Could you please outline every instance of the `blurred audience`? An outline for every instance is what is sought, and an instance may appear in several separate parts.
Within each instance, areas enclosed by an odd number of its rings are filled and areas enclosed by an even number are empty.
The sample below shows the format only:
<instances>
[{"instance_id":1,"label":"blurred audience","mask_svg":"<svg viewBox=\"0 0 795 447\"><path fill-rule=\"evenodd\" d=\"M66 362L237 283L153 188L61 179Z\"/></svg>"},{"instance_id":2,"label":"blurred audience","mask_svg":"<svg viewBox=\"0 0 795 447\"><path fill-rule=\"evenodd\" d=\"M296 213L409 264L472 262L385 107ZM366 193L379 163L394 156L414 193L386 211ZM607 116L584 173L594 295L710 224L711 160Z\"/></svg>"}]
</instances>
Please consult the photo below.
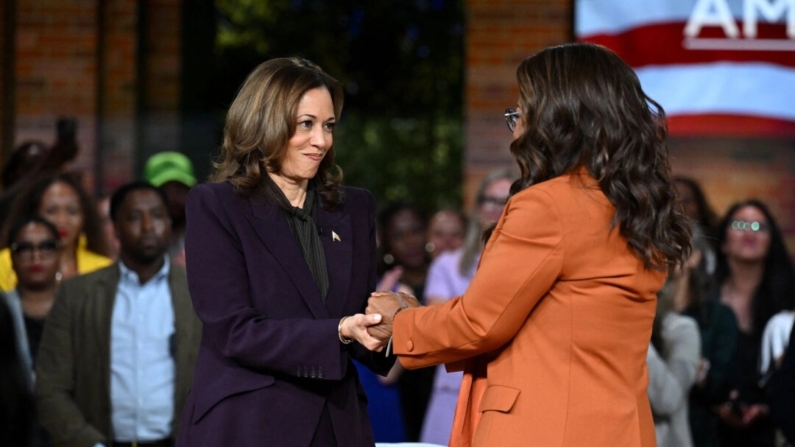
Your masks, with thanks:
<instances>
[{"instance_id":1,"label":"blurred audience","mask_svg":"<svg viewBox=\"0 0 795 447\"><path fill-rule=\"evenodd\" d=\"M678 198L682 205L687 216L693 220L698 226L702 234L706 237L708 244L702 252L704 259L705 267L710 274L714 273L716 265L716 248L714 245L717 235L718 216L711 207L708 202L706 196L698 182L694 179L682 176L674 176L674 183L677 193Z\"/></svg>"},{"instance_id":2,"label":"blurred audience","mask_svg":"<svg viewBox=\"0 0 795 447\"><path fill-rule=\"evenodd\" d=\"M6 229L10 223L6 220L11 214L17 195L26 189L40 177L60 172L67 172L69 163L77 156L79 150L76 140L77 122L70 118L61 118L56 123L56 141L51 147L39 141L30 141L24 142L15 148L2 173L2 192L0 192L0 228Z\"/></svg>"},{"instance_id":3,"label":"blurred audience","mask_svg":"<svg viewBox=\"0 0 795 447\"><path fill-rule=\"evenodd\" d=\"M121 246L119 261L109 267L63 282L45 328L38 355L36 394L41 423L49 431L55 445L64 447L123 446L136 445L158 447L169 447L173 445L181 413L192 381L202 327L194 312L188 291L186 270L170 263L167 255L170 227L164 191L144 182L136 182L120 187L111 198L111 214Z\"/></svg>"},{"instance_id":4,"label":"blurred audience","mask_svg":"<svg viewBox=\"0 0 795 447\"><path fill-rule=\"evenodd\" d=\"M791 331L789 341L780 368L774 372L768 383L767 396L771 412L771 416L781 429L788 442L795 446L795 331Z\"/></svg>"},{"instance_id":5,"label":"blurred audience","mask_svg":"<svg viewBox=\"0 0 795 447\"><path fill-rule=\"evenodd\" d=\"M720 445L728 447L771 447L775 445L775 427L769 416L769 408L765 402L764 393L760 386L761 377L758 370L762 333L767 323L774 314L792 308L795 285L795 271L778 227L767 207L759 200L749 200L732 205L719 227L718 240L719 251L716 273L719 300L733 310L738 323L739 334L735 360L737 382L726 403L719 408L720 425L719 429Z\"/></svg>"},{"instance_id":6,"label":"blurred audience","mask_svg":"<svg viewBox=\"0 0 795 447\"><path fill-rule=\"evenodd\" d=\"M673 311L692 317L698 324L701 342L701 358L695 384L691 389L689 401L689 418L693 445L699 447L716 447L718 443L718 418L716 409L728 400L729 393L734 384L732 368L737 342L738 330L735 316L730 308L716 300L708 299L714 286L713 277L707 273L704 254L711 247L698 226L693 232L692 252L686 263L678 270L672 272L670 280L673 286Z\"/></svg>"},{"instance_id":7,"label":"blurred audience","mask_svg":"<svg viewBox=\"0 0 795 447\"><path fill-rule=\"evenodd\" d=\"M463 295L475 272L484 245L483 240L483 232L499 219L509 196L512 182L515 178L510 176L507 170L500 169L492 172L483 179L478 188L475 203L470 213L464 246L442 254L431 263L426 286L426 300L428 304L442 303L454 297ZM440 365L435 368L433 388L427 412L424 419L420 440L424 442L446 445L449 440L463 372L447 373L444 365Z\"/></svg>"},{"instance_id":8,"label":"blurred audience","mask_svg":"<svg viewBox=\"0 0 795 447\"><path fill-rule=\"evenodd\" d=\"M35 381L34 372L37 353L46 319L54 302L59 281L57 277L61 247L60 239L56 228L48 221L38 216L27 216L16 222L11 228L9 235L12 263L18 279L17 288L7 294L8 303L15 321L15 327L23 359L31 378L31 387ZM48 447L52 445L50 438L40 425L36 423L34 447Z\"/></svg>"},{"instance_id":9,"label":"blurred audience","mask_svg":"<svg viewBox=\"0 0 795 447\"><path fill-rule=\"evenodd\" d=\"M33 447L35 416L33 398L31 392L29 371L26 366L19 348L13 317L4 296L0 292L0 446L17 447Z\"/></svg>"},{"instance_id":10,"label":"blurred audience","mask_svg":"<svg viewBox=\"0 0 795 447\"><path fill-rule=\"evenodd\" d=\"M762 344L760 354L759 371L762 376L762 384L766 383L768 378L780 367L783 360L784 354L787 349L795 320L795 311L789 310L784 310L771 317L767 323L762 336Z\"/></svg>"},{"instance_id":11,"label":"blurred audience","mask_svg":"<svg viewBox=\"0 0 795 447\"><path fill-rule=\"evenodd\" d=\"M428 241L426 244L426 249L432 259L437 258L443 252L457 249L463 244L467 222L466 216L457 208L447 207L439 210L431 217L428 227Z\"/></svg>"},{"instance_id":12,"label":"blurred audience","mask_svg":"<svg viewBox=\"0 0 795 447\"><path fill-rule=\"evenodd\" d=\"M59 279L64 279L93 271L111 264L112 260L107 257L107 244L104 238L95 206L75 175L64 173L40 178L27 190L17 197L11 221L16 221L22 216L39 215L49 221L57 228L63 248L59 262ZM11 251L6 249L0 252L0 289L6 291L15 289L17 281L16 275L11 266Z\"/></svg>"},{"instance_id":13,"label":"blurred audience","mask_svg":"<svg viewBox=\"0 0 795 447\"><path fill-rule=\"evenodd\" d=\"M411 288L419 301L424 302L424 289L430 258L426 250L427 222L425 215L417 206L407 203L395 203L387 205L379 214L377 220L380 235L379 258L379 276L396 267L402 268L401 282ZM399 379L400 398L405 425L407 441L413 442L418 440L431 391L434 371L432 367L402 372Z\"/></svg>"},{"instance_id":14,"label":"blurred audience","mask_svg":"<svg viewBox=\"0 0 795 447\"><path fill-rule=\"evenodd\" d=\"M107 247L107 256L114 261L117 259L119 250L119 242L116 236L113 222L110 216L110 195L103 195L96 201L97 214Z\"/></svg>"},{"instance_id":15,"label":"blurred audience","mask_svg":"<svg viewBox=\"0 0 795 447\"><path fill-rule=\"evenodd\" d=\"M662 289L658 294L657 310L653 324L651 341L647 354L647 362L649 373L649 383L647 391L652 410L658 447L689 447L693 446L688 415L688 399L691 387L695 384L701 361L700 348L701 342L697 325L693 319L675 312L673 308L678 272L672 272Z\"/></svg>"},{"instance_id":16,"label":"blurred audience","mask_svg":"<svg viewBox=\"0 0 795 447\"><path fill-rule=\"evenodd\" d=\"M20 348L28 370L32 375L38 348L46 319L54 302L58 284L57 276L61 251L61 243L57 230L53 224L38 216L27 216L17 221L12 227L9 235L12 264L18 279L16 289L7 293L8 303L14 317Z\"/></svg>"},{"instance_id":17,"label":"blurred audience","mask_svg":"<svg viewBox=\"0 0 795 447\"><path fill-rule=\"evenodd\" d=\"M169 248L169 254L173 263L185 266L184 238L186 221L185 214L186 197L190 188L196 184L196 180L192 163L188 157L181 153L168 151L155 154L148 159L145 168L145 179L152 184L164 190L168 199L168 210L171 220L171 240Z\"/></svg>"},{"instance_id":18,"label":"blurred audience","mask_svg":"<svg viewBox=\"0 0 795 447\"><path fill-rule=\"evenodd\" d=\"M36 141L28 141L16 147L12 153L2 172L2 191L0 191L0 228L5 228L9 223L7 219L11 212L16 196L25 189L41 170L48 155L49 147L42 142Z\"/></svg>"},{"instance_id":19,"label":"blurred audience","mask_svg":"<svg viewBox=\"0 0 795 447\"><path fill-rule=\"evenodd\" d=\"M379 275L399 265L402 269L401 281L411 287L419 301L423 302L423 292L430 259L425 249L427 233L427 221L425 215L416 205L407 203L394 203L385 207L378 215L378 224L380 235L379 258Z\"/></svg>"}]
</instances>

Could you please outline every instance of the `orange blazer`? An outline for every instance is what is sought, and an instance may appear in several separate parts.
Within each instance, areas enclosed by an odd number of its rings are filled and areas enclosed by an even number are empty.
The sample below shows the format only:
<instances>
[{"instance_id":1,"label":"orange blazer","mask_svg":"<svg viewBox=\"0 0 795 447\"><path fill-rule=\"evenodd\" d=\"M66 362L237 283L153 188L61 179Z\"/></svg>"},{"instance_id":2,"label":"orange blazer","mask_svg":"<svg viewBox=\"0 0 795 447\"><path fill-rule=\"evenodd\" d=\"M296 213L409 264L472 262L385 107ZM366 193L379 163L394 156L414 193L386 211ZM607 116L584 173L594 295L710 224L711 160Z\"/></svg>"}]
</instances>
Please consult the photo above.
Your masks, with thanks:
<instances>
[{"instance_id":1,"label":"orange blazer","mask_svg":"<svg viewBox=\"0 0 795 447\"><path fill-rule=\"evenodd\" d=\"M412 369L446 362L449 370L465 370L449 446L632 447L655 447L655 432L646 390L648 382L646 359L656 304L656 293L664 282L666 273L646 268L611 224L615 210L592 177L581 171L531 186L512 197L485 248L476 274L465 294L442 305L406 310L398 314L394 323L394 350L403 366Z\"/></svg>"}]
</instances>

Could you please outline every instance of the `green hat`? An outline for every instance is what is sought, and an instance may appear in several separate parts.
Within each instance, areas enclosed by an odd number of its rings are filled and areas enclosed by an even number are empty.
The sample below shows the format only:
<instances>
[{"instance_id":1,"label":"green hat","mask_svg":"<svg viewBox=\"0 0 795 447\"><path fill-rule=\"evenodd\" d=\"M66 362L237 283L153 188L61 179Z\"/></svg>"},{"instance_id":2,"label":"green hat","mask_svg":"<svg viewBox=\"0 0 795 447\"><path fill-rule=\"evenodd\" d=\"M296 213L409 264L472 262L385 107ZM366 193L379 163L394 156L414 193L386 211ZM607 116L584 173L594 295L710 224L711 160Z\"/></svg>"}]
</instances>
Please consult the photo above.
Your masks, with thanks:
<instances>
[{"instance_id":1,"label":"green hat","mask_svg":"<svg viewBox=\"0 0 795 447\"><path fill-rule=\"evenodd\" d=\"M168 182L175 181L186 185L190 187L196 184L196 179L194 175L193 166L190 160L183 153L167 151L158 153L150 157L147 162L145 168L145 179L155 186L159 187Z\"/></svg>"}]
</instances>

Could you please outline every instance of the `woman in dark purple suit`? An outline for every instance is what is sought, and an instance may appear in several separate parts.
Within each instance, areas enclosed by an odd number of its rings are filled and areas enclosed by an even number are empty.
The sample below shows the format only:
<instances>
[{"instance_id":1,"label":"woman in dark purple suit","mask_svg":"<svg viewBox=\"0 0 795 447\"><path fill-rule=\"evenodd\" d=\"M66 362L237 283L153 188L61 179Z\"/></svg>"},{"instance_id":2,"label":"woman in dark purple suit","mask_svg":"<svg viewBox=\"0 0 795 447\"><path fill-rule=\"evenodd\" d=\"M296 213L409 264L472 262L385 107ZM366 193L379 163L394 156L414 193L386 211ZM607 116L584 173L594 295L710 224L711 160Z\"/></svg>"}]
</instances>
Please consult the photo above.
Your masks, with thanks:
<instances>
[{"instance_id":1,"label":"woman in dark purple suit","mask_svg":"<svg viewBox=\"0 0 795 447\"><path fill-rule=\"evenodd\" d=\"M334 162L333 130L342 108L343 96L339 83L311 62L294 58L268 60L255 69L244 83L228 112L221 158L209 183L192 188L187 201L186 254L189 286L194 306L203 324L203 336L193 387L179 428L178 447L314 446L371 447L374 443L366 408L367 401L351 359L356 359L377 373L386 374L395 360L368 349L380 349L381 343L367 334L367 327L378 323L381 318L362 315L369 295L376 287L376 258L373 197L367 190L340 186L341 174Z\"/></svg>"}]
</instances>

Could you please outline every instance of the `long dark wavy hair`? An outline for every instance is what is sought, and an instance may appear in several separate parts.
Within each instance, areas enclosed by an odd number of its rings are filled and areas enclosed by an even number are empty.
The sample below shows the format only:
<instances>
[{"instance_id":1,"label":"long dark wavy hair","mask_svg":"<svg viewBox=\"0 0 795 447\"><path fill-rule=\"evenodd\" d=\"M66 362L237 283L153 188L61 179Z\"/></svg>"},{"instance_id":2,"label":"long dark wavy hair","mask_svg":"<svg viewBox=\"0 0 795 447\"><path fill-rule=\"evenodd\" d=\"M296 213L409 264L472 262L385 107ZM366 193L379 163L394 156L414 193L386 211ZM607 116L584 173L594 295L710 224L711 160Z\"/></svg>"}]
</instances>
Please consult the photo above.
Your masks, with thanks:
<instances>
[{"instance_id":1,"label":"long dark wavy hair","mask_svg":"<svg viewBox=\"0 0 795 447\"><path fill-rule=\"evenodd\" d=\"M289 140L295 132L297 124L295 118L299 102L307 91L317 88L326 88L330 93L336 118L340 119L343 103L343 90L339 82L310 61L298 58L277 58L262 63L251 72L240 88L235 99L228 110L220 159L214 163L214 171L209 180L216 182L230 181L238 194L246 196L253 194L269 181L266 172L278 172ZM318 193L325 200L324 207L333 208L342 203L342 171L334 162L334 149L333 144L321 162L313 182Z\"/></svg>"},{"instance_id":2,"label":"long dark wavy hair","mask_svg":"<svg viewBox=\"0 0 795 447\"><path fill-rule=\"evenodd\" d=\"M729 267L727 257L720 248L724 245L730 227L736 213L742 208L750 206L755 208L764 214L768 224L771 238L769 249L764 261L764 272L762 280L753 295L751 304L752 320L753 324L752 335L760 337L768 320L776 313L780 311L793 309L795 285L795 270L778 226L767 206L762 202L756 199L751 199L733 204L720 223L717 238L717 264L715 274L715 284L718 288L730 277L732 273Z\"/></svg>"},{"instance_id":3,"label":"long dark wavy hair","mask_svg":"<svg viewBox=\"0 0 795 447\"><path fill-rule=\"evenodd\" d=\"M616 208L613 224L647 268L665 270L686 259L690 250L691 226L677 204L668 161L667 132L663 108L645 94L634 71L611 50L589 43L572 43L546 49L522 62L517 70L523 132L511 145L511 151L520 166L521 178L512 185L512 194L538 183L584 168L597 180L602 191Z\"/></svg>"}]
</instances>

